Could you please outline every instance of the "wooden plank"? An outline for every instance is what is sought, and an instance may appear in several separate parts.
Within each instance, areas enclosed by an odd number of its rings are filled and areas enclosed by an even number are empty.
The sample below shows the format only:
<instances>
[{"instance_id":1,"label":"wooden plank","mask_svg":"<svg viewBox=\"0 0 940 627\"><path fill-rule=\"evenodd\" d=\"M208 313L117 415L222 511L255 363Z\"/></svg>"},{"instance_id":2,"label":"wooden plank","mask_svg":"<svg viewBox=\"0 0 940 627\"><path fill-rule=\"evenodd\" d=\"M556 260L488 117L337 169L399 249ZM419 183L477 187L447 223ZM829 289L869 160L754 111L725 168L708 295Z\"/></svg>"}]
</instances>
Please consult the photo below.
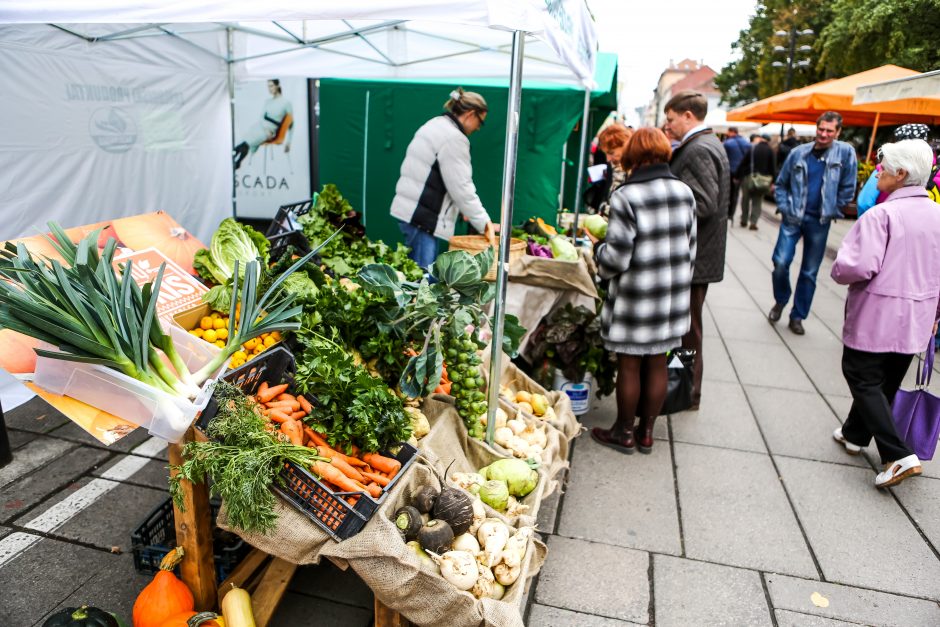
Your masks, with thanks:
<instances>
[{"instance_id":1,"label":"wooden plank","mask_svg":"<svg viewBox=\"0 0 940 627\"><path fill-rule=\"evenodd\" d=\"M252 608L257 627L267 627L273 616L297 568L297 564L291 563L279 558L274 558L267 568L260 582L252 594Z\"/></svg>"},{"instance_id":2,"label":"wooden plank","mask_svg":"<svg viewBox=\"0 0 940 627\"><path fill-rule=\"evenodd\" d=\"M265 553L258 549L253 549L235 568L225 580L219 585L218 594L218 602L220 607L223 596L230 590L233 585L242 588L248 588L247 582L251 579L253 574L270 558L269 554Z\"/></svg>"},{"instance_id":3,"label":"wooden plank","mask_svg":"<svg viewBox=\"0 0 940 627\"><path fill-rule=\"evenodd\" d=\"M403 616L385 605L376 596L374 604L374 627L410 627L411 623Z\"/></svg>"},{"instance_id":4,"label":"wooden plank","mask_svg":"<svg viewBox=\"0 0 940 627\"><path fill-rule=\"evenodd\" d=\"M214 610L217 606L217 587L213 553L212 521L208 490L206 483L194 484L188 481L182 481L184 512L174 506L174 515L176 531L176 543L184 549L185 557L180 566L181 579L188 585L194 596L196 611L205 611ZM174 467L183 463L182 450L186 442L193 441L195 431L190 427L179 444L170 444L168 448L169 463Z\"/></svg>"}]
</instances>

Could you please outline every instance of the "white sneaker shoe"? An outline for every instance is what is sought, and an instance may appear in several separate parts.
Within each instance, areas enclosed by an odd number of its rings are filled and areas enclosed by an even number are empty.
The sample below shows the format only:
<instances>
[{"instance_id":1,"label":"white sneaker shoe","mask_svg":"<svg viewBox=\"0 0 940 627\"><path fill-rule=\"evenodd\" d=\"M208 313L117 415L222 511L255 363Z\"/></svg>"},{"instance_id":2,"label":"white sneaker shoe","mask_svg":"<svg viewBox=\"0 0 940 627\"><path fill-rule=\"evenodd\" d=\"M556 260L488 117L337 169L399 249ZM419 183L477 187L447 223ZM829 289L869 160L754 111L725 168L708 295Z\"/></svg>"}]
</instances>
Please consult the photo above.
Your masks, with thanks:
<instances>
[{"instance_id":1,"label":"white sneaker shoe","mask_svg":"<svg viewBox=\"0 0 940 627\"><path fill-rule=\"evenodd\" d=\"M843 435L841 427L834 429L833 436L834 440L842 444L849 455L858 455L861 451L863 447L848 442Z\"/></svg>"},{"instance_id":2,"label":"white sneaker shoe","mask_svg":"<svg viewBox=\"0 0 940 627\"><path fill-rule=\"evenodd\" d=\"M875 477L875 486L878 488L887 488L898 484L908 477L920 475L922 471L921 463L917 456L913 454L899 460L886 464L884 470Z\"/></svg>"}]
</instances>

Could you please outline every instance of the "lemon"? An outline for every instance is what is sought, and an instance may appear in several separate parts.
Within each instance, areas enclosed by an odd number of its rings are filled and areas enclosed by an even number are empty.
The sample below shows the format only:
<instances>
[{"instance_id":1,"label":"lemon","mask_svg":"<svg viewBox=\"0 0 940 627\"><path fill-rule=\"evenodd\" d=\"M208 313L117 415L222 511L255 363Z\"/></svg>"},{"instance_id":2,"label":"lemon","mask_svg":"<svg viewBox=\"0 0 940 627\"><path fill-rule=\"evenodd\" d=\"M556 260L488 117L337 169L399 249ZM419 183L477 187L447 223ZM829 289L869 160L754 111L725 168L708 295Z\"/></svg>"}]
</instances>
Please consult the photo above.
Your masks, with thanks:
<instances>
[{"instance_id":1,"label":"lemon","mask_svg":"<svg viewBox=\"0 0 940 627\"><path fill-rule=\"evenodd\" d=\"M225 348L226 345L225 341L221 340L218 340L214 342L215 345L220 348Z\"/></svg>"},{"instance_id":2,"label":"lemon","mask_svg":"<svg viewBox=\"0 0 940 627\"><path fill-rule=\"evenodd\" d=\"M253 338L248 340L243 344L243 348L247 351L251 351L259 344L259 340L257 338Z\"/></svg>"},{"instance_id":3,"label":"lemon","mask_svg":"<svg viewBox=\"0 0 940 627\"><path fill-rule=\"evenodd\" d=\"M279 331L275 331L270 334L270 336L275 338L276 341L280 341L282 338L281 334Z\"/></svg>"},{"instance_id":4,"label":"lemon","mask_svg":"<svg viewBox=\"0 0 940 627\"><path fill-rule=\"evenodd\" d=\"M233 360L239 360L243 362L247 360L248 356L245 351L241 350L239 350L234 353L232 357Z\"/></svg>"},{"instance_id":5,"label":"lemon","mask_svg":"<svg viewBox=\"0 0 940 627\"><path fill-rule=\"evenodd\" d=\"M203 339L213 344L217 339L217 332L213 329L204 330Z\"/></svg>"},{"instance_id":6,"label":"lemon","mask_svg":"<svg viewBox=\"0 0 940 627\"><path fill-rule=\"evenodd\" d=\"M214 321L211 317L207 316L201 319L199 325L201 329L207 330L213 328Z\"/></svg>"},{"instance_id":7,"label":"lemon","mask_svg":"<svg viewBox=\"0 0 940 627\"><path fill-rule=\"evenodd\" d=\"M255 354L259 354L264 351L266 347L262 344L257 344L259 345L255 346L252 352Z\"/></svg>"},{"instance_id":8,"label":"lemon","mask_svg":"<svg viewBox=\"0 0 940 627\"><path fill-rule=\"evenodd\" d=\"M198 327L194 329L188 332L198 338L202 338L203 336L204 330L200 327Z\"/></svg>"},{"instance_id":9,"label":"lemon","mask_svg":"<svg viewBox=\"0 0 940 627\"><path fill-rule=\"evenodd\" d=\"M221 318L217 318L214 320L213 327L214 329L219 330L217 329L227 328L227 321Z\"/></svg>"},{"instance_id":10,"label":"lemon","mask_svg":"<svg viewBox=\"0 0 940 627\"><path fill-rule=\"evenodd\" d=\"M276 342L275 338L270 335L269 335L263 339L263 344L266 348L269 347L273 346Z\"/></svg>"},{"instance_id":11,"label":"lemon","mask_svg":"<svg viewBox=\"0 0 940 627\"><path fill-rule=\"evenodd\" d=\"M216 330L216 338L220 340L226 340L228 337L228 331L225 327L220 329Z\"/></svg>"},{"instance_id":12,"label":"lemon","mask_svg":"<svg viewBox=\"0 0 940 627\"><path fill-rule=\"evenodd\" d=\"M213 311L210 315L210 316L213 320L218 319L220 318L221 314L218 312Z\"/></svg>"}]
</instances>

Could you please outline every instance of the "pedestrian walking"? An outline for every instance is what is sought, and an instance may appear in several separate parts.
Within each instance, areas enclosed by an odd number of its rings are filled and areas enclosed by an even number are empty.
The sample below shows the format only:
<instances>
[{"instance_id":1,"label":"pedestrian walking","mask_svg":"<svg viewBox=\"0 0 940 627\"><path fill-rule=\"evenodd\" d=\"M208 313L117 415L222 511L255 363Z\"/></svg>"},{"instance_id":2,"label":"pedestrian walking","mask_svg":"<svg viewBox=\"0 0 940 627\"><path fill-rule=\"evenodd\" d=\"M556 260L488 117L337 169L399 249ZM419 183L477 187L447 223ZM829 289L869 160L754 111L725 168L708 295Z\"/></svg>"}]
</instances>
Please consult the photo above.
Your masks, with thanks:
<instances>
[{"instance_id":1,"label":"pedestrian walking","mask_svg":"<svg viewBox=\"0 0 940 627\"><path fill-rule=\"evenodd\" d=\"M854 199L857 175L857 160L853 147L837 139L842 129L842 116L829 110L818 117L815 142L794 147L787 158L776 181L775 198L778 211L782 217L776 245L772 257L773 264L772 281L775 302L767 316L771 324L778 321L792 293L795 300L790 313L789 330L798 335L804 335L803 321L808 317L816 287L816 279L825 251L831 220L843 216L842 209ZM794 293L790 285L789 267L794 258L797 242L803 238L802 262Z\"/></svg>"},{"instance_id":2,"label":"pedestrian walking","mask_svg":"<svg viewBox=\"0 0 940 627\"><path fill-rule=\"evenodd\" d=\"M743 160L737 170L735 178L741 182L741 196L742 212L739 225L743 227L749 226L750 230L758 230L757 222L761 214L763 197L772 190L774 177L776 170L776 157L769 143L770 138L765 135L755 137L754 143L748 157Z\"/></svg>"},{"instance_id":3,"label":"pedestrian walking","mask_svg":"<svg viewBox=\"0 0 940 627\"><path fill-rule=\"evenodd\" d=\"M786 139L781 142L777 149L777 162L778 166L782 166L791 151L799 145L801 145L796 135L796 130L791 127L787 132Z\"/></svg>"},{"instance_id":4,"label":"pedestrian walking","mask_svg":"<svg viewBox=\"0 0 940 627\"><path fill-rule=\"evenodd\" d=\"M889 196L856 222L843 241L830 274L837 283L849 286L845 309L842 368L853 398L848 418L832 435L851 454L857 454L874 438L884 469L875 478L876 488L889 487L921 472L921 462L897 433L893 419L891 405L914 355L924 350L935 333L940 309L940 213L924 187L931 172L932 152L924 140L915 139L884 145L879 152L882 168L877 187Z\"/></svg>"},{"instance_id":5,"label":"pedestrian walking","mask_svg":"<svg viewBox=\"0 0 940 627\"><path fill-rule=\"evenodd\" d=\"M751 151L752 146L744 137L740 135L737 128L732 126L728 128L727 137L722 144L727 155L731 174L728 213L728 219L733 221L738 199L740 186L742 179L738 177L736 173L742 162L746 161Z\"/></svg>"},{"instance_id":6,"label":"pedestrian walking","mask_svg":"<svg viewBox=\"0 0 940 627\"><path fill-rule=\"evenodd\" d=\"M670 163L670 171L691 188L695 197L698 247L691 288L691 328L683 338L682 347L695 350L693 377L692 410L698 410L700 403L703 371L702 318L704 303L709 283L720 282L723 278L727 233L727 209L730 190L730 168L724 148L713 132L703 123L707 110L707 99L697 92L686 90L675 94L665 106L666 124L673 136L681 139L674 149Z\"/></svg>"},{"instance_id":7,"label":"pedestrian walking","mask_svg":"<svg viewBox=\"0 0 940 627\"><path fill-rule=\"evenodd\" d=\"M590 434L595 441L625 453L632 453L637 447L643 453L650 453L653 445L653 426L665 400L668 380L666 354L681 343L690 326L690 292L696 252L695 198L692 190L671 172L668 164L672 152L667 137L659 129L641 128L631 137L624 151L623 166L629 173L624 183L611 197L611 212L606 238L602 243L589 234L594 243L599 277L611 281L601 314L601 336L606 348L618 356L618 370L616 387L617 419L610 428L593 428ZM640 422L634 426L637 414Z\"/></svg>"}]
</instances>

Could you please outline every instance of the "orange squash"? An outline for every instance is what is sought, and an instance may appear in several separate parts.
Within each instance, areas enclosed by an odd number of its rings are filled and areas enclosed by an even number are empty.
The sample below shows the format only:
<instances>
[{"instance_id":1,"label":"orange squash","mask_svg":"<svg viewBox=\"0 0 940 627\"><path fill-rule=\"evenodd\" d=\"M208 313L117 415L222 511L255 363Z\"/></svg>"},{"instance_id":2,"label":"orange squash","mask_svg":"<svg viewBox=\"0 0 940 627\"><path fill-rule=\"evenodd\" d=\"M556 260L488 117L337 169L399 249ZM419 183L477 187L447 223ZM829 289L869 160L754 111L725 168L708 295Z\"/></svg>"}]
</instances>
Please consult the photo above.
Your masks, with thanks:
<instances>
[{"instance_id":1,"label":"orange squash","mask_svg":"<svg viewBox=\"0 0 940 627\"><path fill-rule=\"evenodd\" d=\"M165 619L160 625L160 627L224 627L224 619L220 616L212 612L204 612L198 613L194 611L188 611L176 614Z\"/></svg>"},{"instance_id":2,"label":"orange squash","mask_svg":"<svg viewBox=\"0 0 940 627\"><path fill-rule=\"evenodd\" d=\"M186 584L176 577L173 571L182 559L185 552L179 546L163 558L158 571L151 582L140 592L133 606L133 627L162 627L167 619L183 613L194 611L194 597Z\"/></svg>"},{"instance_id":3,"label":"orange squash","mask_svg":"<svg viewBox=\"0 0 940 627\"><path fill-rule=\"evenodd\" d=\"M196 238L179 225L174 219L164 212L160 211L114 220L112 225L117 239L132 250L141 250L151 247L156 248L183 268L187 273L196 274L192 264L195 252L206 247Z\"/></svg>"}]
</instances>

